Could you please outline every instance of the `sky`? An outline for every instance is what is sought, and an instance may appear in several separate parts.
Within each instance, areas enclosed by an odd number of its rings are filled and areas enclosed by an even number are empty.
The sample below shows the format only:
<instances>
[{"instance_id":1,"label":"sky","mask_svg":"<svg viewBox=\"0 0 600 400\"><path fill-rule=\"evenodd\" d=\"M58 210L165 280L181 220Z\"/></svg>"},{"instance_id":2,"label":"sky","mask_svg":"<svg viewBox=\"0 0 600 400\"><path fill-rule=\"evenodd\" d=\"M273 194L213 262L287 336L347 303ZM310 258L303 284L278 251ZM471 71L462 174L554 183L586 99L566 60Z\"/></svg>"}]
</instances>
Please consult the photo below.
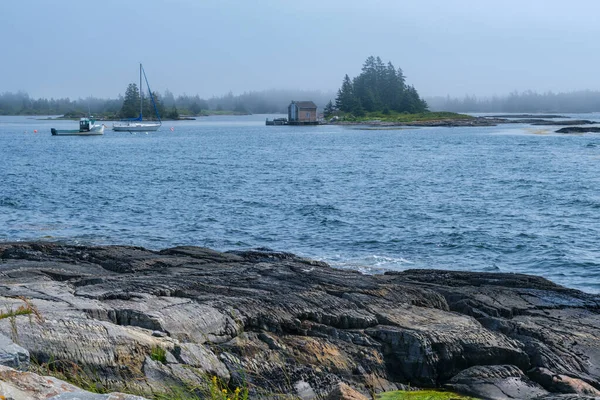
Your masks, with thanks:
<instances>
[{"instance_id":1,"label":"sky","mask_svg":"<svg viewBox=\"0 0 600 400\"><path fill-rule=\"evenodd\" d=\"M24 91L34 98L87 97L114 98L125 92L127 85L139 79L139 62L143 63L152 91L208 97L271 89L338 90L345 74L357 76L366 58L372 55L403 69L408 83L414 85L422 96L506 95L514 91L562 92L587 89L600 91L600 49L597 44L600 37L600 0L305 0L301 1L269 0L0 0L0 93Z\"/></svg>"}]
</instances>

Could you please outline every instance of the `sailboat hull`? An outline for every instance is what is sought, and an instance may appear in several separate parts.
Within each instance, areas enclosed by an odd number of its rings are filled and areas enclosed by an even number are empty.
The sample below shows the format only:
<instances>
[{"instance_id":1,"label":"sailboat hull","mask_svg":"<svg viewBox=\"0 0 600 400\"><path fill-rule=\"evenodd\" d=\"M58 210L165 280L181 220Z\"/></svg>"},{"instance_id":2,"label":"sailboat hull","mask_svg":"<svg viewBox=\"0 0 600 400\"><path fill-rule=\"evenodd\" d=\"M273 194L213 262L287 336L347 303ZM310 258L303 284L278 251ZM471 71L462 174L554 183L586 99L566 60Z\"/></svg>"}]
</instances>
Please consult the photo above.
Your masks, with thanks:
<instances>
[{"instance_id":1,"label":"sailboat hull","mask_svg":"<svg viewBox=\"0 0 600 400\"><path fill-rule=\"evenodd\" d=\"M122 123L114 124L112 129L115 131L139 132L157 131L161 125L160 123L151 123L141 122L143 123L135 122L128 122L126 123Z\"/></svg>"}]
</instances>

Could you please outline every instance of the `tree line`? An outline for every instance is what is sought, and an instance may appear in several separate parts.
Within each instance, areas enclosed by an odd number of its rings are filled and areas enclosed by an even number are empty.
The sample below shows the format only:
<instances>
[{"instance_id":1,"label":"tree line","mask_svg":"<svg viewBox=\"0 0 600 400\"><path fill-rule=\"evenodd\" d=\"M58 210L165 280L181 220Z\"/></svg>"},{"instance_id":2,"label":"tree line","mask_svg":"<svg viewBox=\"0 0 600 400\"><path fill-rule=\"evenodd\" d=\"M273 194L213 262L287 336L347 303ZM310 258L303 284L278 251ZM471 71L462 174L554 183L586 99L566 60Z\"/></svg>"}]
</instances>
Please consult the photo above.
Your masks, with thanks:
<instances>
[{"instance_id":1,"label":"tree line","mask_svg":"<svg viewBox=\"0 0 600 400\"><path fill-rule=\"evenodd\" d=\"M600 111L600 91L583 90L570 92L556 93L551 92L539 93L533 91L513 92L506 96L478 97L469 95L459 98L447 96L426 98L431 110L438 111L496 113L502 112L507 113L571 113L594 112Z\"/></svg>"},{"instance_id":2,"label":"tree line","mask_svg":"<svg viewBox=\"0 0 600 400\"><path fill-rule=\"evenodd\" d=\"M386 114L392 112L418 113L427 111L428 106L425 100L421 99L414 86L406 84L406 79L401 68L396 69L391 62L384 64L380 57L369 56L362 67L362 72L352 79L346 74L343 79L341 88L337 92L335 103L329 102L325 109L326 116L338 111L360 117L369 112L380 112Z\"/></svg>"},{"instance_id":3,"label":"tree line","mask_svg":"<svg viewBox=\"0 0 600 400\"><path fill-rule=\"evenodd\" d=\"M287 113L287 107L292 100L313 100L321 110L334 94L329 92L292 90L273 90L246 92L237 96L230 92L222 96L214 96L205 99L197 95L189 95L185 94L177 96L167 89L163 94L153 92L154 99L161 118L172 118L181 115L195 116L213 112L231 112L243 114L249 113L254 114ZM36 99L32 98L25 92L10 93L10 92L0 93L0 115L57 115L82 116L90 114L110 118L138 118L140 108L140 92L137 84L132 83L127 86L124 96L120 95L114 99L104 99L93 97L81 98L74 100L68 98L50 99L42 98ZM143 112L144 118L152 119L156 114L149 96L146 92L143 96Z\"/></svg>"}]
</instances>

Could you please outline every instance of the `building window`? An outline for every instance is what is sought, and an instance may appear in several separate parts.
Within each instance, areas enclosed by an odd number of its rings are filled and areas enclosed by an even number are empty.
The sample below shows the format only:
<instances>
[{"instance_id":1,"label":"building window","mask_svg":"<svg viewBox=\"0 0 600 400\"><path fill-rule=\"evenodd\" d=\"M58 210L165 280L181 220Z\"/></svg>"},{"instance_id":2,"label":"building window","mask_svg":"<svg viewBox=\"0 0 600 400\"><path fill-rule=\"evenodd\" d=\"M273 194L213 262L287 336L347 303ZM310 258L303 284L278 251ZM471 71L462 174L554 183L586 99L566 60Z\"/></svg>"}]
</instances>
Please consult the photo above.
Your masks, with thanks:
<instances>
[{"instance_id":1,"label":"building window","mask_svg":"<svg viewBox=\"0 0 600 400\"><path fill-rule=\"evenodd\" d=\"M306 112L305 117L307 118L305 119L310 119L310 112Z\"/></svg>"}]
</instances>

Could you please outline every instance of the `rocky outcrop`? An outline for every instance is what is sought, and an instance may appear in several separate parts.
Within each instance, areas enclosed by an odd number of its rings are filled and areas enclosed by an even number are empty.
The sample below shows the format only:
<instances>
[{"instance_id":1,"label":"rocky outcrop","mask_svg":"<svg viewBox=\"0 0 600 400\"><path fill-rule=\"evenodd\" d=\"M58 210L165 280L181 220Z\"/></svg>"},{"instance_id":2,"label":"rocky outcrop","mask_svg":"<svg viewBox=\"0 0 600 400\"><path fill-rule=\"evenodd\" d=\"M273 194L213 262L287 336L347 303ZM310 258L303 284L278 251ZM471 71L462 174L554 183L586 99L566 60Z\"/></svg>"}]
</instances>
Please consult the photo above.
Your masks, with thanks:
<instances>
[{"instance_id":1,"label":"rocky outcrop","mask_svg":"<svg viewBox=\"0 0 600 400\"><path fill-rule=\"evenodd\" d=\"M345 383L341 382L335 386L324 400L369 400L369 398L360 393L353 389Z\"/></svg>"},{"instance_id":2,"label":"rocky outcrop","mask_svg":"<svg viewBox=\"0 0 600 400\"><path fill-rule=\"evenodd\" d=\"M34 373L17 371L8 367L0 366L0 399L13 400L145 400L145 398L137 396L120 393L100 394L85 391L73 385L50 376L41 376Z\"/></svg>"},{"instance_id":3,"label":"rocky outcrop","mask_svg":"<svg viewBox=\"0 0 600 400\"><path fill-rule=\"evenodd\" d=\"M173 385L206 385L207 377L215 376L232 387L249 386L254 397L268 393L285 393L307 399L325 396L342 381L365 395L404 387L451 387L481 398L535 398L541 396L595 396L600 387L600 297L561 287L541 278L516 274L471 273L430 270L414 270L366 276L354 271L334 269L323 263L284 253L257 250L223 253L199 247L180 247L157 251L125 246L86 247L47 243L0 243L0 309L15 309L27 298L43 321L22 314L11 321L0 319L0 332L9 337L13 334L38 364L54 363L61 368L77 365L111 390L135 389L149 392Z\"/></svg>"},{"instance_id":4,"label":"rocky outcrop","mask_svg":"<svg viewBox=\"0 0 600 400\"><path fill-rule=\"evenodd\" d=\"M556 130L557 133L595 133L600 132L600 127L587 127L573 126L570 126Z\"/></svg>"},{"instance_id":5,"label":"rocky outcrop","mask_svg":"<svg viewBox=\"0 0 600 400\"><path fill-rule=\"evenodd\" d=\"M4 335L0 334L0 365L9 367L20 370L26 370L29 368L30 356L28 351L15 343Z\"/></svg>"},{"instance_id":6,"label":"rocky outcrop","mask_svg":"<svg viewBox=\"0 0 600 400\"><path fill-rule=\"evenodd\" d=\"M462 371L451 379L447 385L451 389L463 393L475 395L487 399L517 399L524 400L537 398L549 394L540 385L535 383L528 379L520 369L512 365L489 365L485 366L475 366Z\"/></svg>"}]
</instances>

